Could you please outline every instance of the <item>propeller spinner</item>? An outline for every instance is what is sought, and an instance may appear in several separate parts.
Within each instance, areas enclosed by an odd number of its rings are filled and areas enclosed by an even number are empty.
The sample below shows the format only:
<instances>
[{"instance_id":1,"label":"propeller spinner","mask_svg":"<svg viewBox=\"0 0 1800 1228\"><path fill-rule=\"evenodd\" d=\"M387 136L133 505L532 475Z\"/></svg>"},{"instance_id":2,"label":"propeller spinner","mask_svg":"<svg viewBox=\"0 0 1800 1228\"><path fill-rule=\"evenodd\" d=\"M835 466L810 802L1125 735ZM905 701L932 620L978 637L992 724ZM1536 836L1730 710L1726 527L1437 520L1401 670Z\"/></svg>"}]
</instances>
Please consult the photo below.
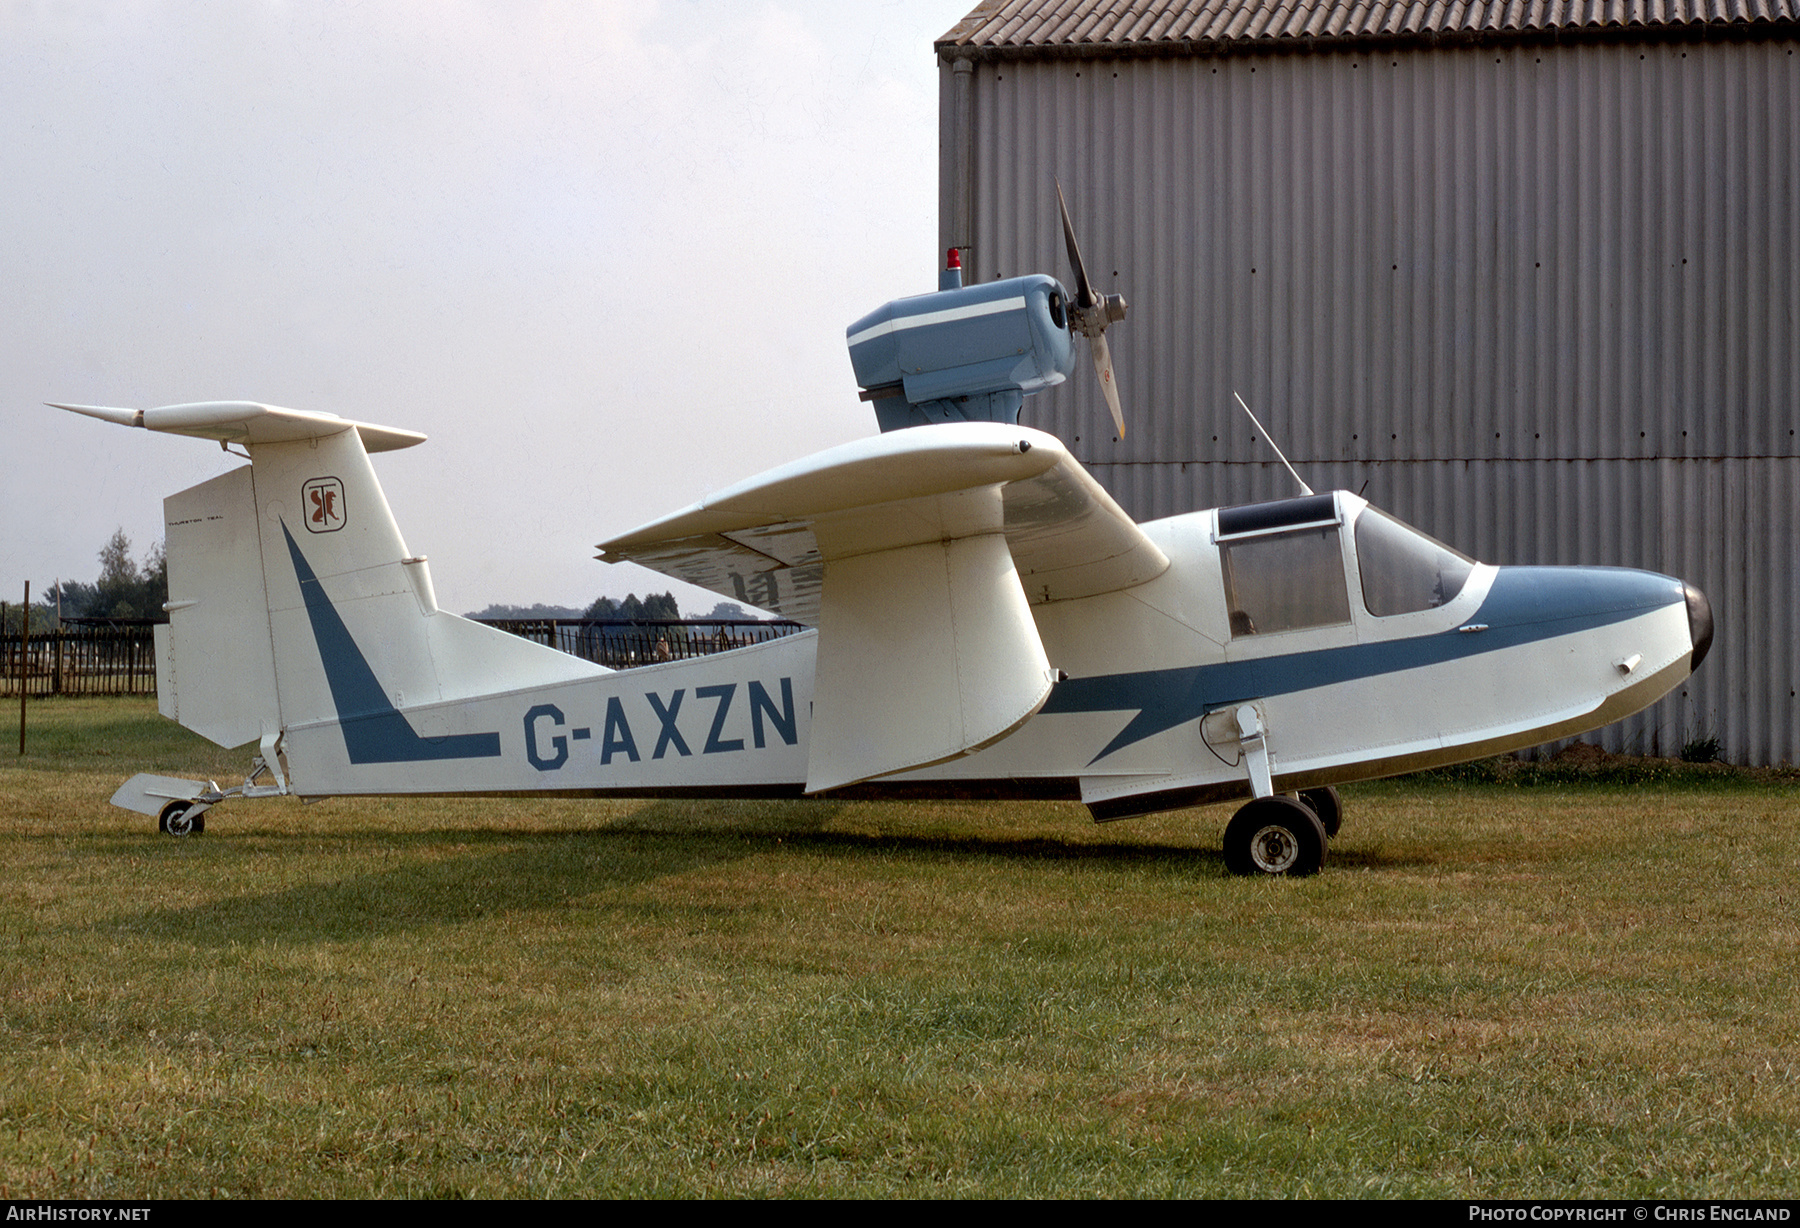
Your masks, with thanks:
<instances>
[{"instance_id":1,"label":"propeller spinner","mask_svg":"<svg viewBox=\"0 0 1800 1228\"><path fill-rule=\"evenodd\" d=\"M1089 339L1095 366L1101 387L1120 439L1125 437L1125 427L1110 350L1103 334L1110 324L1124 319L1129 308L1122 295L1097 295L1087 273L1059 182L1056 186L1067 253L1076 278L1076 302L1072 304L1071 317L1074 328Z\"/></svg>"}]
</instances>

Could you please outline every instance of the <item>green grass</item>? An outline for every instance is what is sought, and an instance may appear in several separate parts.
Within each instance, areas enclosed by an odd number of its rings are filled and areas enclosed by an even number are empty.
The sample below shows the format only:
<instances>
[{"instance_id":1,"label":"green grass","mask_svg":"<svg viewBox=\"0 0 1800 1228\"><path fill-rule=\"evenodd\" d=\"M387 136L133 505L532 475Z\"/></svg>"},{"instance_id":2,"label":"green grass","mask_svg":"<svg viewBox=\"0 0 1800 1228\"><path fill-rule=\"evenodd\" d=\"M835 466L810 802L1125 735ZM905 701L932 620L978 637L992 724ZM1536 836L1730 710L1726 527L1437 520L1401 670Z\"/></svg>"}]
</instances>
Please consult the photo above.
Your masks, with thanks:
<instances>
[{"instance_id":1,"label":"green grass","mask_svg":"<svg viewBox=\"0 0 1800 1228\"><path fill-rule=\"evenodd\" d=\"M1229 806L1097 828L1075 805L599 802L394 800L227 803L200 839L173 841L105 800L135 770L240 777L247 754L216 752L128 699L34 705L26 757L0 752L0 1197L779 1195L981 1195L1793 1197L1800 1192L1800 806L1794 778L1697 766L1630 784L1494 768L1355 787L1325 874L1295 882L1230 879L1216 848Z\"/></svg>"}]
</instances>

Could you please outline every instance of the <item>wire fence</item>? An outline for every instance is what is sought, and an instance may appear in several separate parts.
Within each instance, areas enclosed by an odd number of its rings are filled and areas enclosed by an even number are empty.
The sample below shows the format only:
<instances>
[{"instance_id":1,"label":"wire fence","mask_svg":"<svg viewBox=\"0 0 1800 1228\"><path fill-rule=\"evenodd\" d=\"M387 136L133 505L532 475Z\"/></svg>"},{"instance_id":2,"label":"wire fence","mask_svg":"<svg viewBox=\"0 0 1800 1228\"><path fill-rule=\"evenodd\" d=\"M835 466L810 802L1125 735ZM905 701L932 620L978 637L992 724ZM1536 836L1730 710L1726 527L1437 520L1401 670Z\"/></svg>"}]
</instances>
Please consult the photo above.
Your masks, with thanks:
<instances>
[{"instance_id":1,"label":"wire fence","mask_svg":"<svg viewBox=\"0 0 1800 1228\"><path fill-rule=\"evenodd\" d=\"M152 620L67 620L56 630L34 630L27 640L15 630L0 633L0 696L18 696L22 686L28 696L73 695L155 695L157 686ZM709 655L774 640L806 629L790 621L713 620L479 619L487 625L615 669Z\"/></svg>"},{"instance_id":2,"label":"wire fence","mask_svg":"<svg viewBox=\"0 0 1800 1228\"><path fill-rule=\"evenodd\" d=\"M709 655L781 638L805 630L801 624L785 620L601 620L579 619L493 619L480 622L614 669L619 669Z\"/></svg>"},{"instance_id":3,"label":"wire fence","mask_svg":"<svg viewBox=\"0 0 1800 1228\"><path fill-rule=\"evenodd\" d=\"M90 624L67 622L55 630L34 630L27 638L15 630L0 635L0 695L18 696L22 686L28 696L73 695L154 695L157 691L153 625L149 620L121 620Z\"/></svg>"}]
</instances>

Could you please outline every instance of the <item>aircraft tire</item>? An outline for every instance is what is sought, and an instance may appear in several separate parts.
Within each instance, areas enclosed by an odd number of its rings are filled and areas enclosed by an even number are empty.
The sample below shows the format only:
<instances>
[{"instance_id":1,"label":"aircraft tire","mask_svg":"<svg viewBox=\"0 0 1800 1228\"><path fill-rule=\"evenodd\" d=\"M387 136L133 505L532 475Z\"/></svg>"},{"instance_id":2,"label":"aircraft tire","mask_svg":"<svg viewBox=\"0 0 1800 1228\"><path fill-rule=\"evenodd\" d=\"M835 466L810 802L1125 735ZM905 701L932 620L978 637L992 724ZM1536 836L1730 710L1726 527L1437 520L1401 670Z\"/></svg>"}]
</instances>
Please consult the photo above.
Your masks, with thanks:
<instances>
[{"instance_id":1,"label":"aircraft tire","mask_svg":"<svg viewBox=\"0 0 1800 1228\"><path fill-rule=\"evenodd\" d=\"M1322 822L1309 806L1291 797L1279 795L1251 801L1238 811L1226 828L1223 845L1227 868L1235 875L1280 875L1299 877L1317 873L1323 865L1329 843Z\"/></svg>"},{"instance_id":2,"label":"aircraft tire","mask_svg":"<svg viewBox=\"0 0 1800 1228\"><path fill-rule=\"evenodd\" d=\"M1313 810L1323 827L1328 838L1335 838L1341 829L1343 814L1342 800L1334 786L1324 786L1301 791L1299 795L1300 800Z\"/></svg>"},{"instance_id":3,"label":"aircraft tire","mask_svg":"<svg viewBox=\"0 0 1800 1228\"><path fill-rule=\"evenodd\" d=\"M178 837L201 834L205 831L204 811L189 816L191 803L180 801L172 801L159 813L159 832Z\"/></svg>"}]
</instances>

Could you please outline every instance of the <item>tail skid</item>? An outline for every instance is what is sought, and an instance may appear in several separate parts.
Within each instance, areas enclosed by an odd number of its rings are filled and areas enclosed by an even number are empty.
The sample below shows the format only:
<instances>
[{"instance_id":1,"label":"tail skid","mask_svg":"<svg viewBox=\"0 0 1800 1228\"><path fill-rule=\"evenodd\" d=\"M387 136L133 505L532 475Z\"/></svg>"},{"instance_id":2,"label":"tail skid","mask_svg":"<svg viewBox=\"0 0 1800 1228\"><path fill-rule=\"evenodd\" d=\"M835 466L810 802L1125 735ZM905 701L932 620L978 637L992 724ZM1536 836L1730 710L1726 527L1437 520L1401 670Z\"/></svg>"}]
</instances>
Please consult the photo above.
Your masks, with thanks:
<instances>
[{"instance_id":1,"label":"tail skid","mask_svg":"<svg viewBox=\"0 0 1800 1228\"><path fill-rule=\"evenodd\" d=\"M251 770L241 785L222 789L215 781L201 782L146 773L136 775L119 788L110 800L111 804L134 812L158 817L160 831L177 837L203 833L204 816L214 805L233 797L255 798L288 795L290 791L281 766L279 743L277 738L274 746L265 745L262 753L253 758ZM265 775L273 777L271 785L256 783Z\"/></svg>"}]
</instances>

